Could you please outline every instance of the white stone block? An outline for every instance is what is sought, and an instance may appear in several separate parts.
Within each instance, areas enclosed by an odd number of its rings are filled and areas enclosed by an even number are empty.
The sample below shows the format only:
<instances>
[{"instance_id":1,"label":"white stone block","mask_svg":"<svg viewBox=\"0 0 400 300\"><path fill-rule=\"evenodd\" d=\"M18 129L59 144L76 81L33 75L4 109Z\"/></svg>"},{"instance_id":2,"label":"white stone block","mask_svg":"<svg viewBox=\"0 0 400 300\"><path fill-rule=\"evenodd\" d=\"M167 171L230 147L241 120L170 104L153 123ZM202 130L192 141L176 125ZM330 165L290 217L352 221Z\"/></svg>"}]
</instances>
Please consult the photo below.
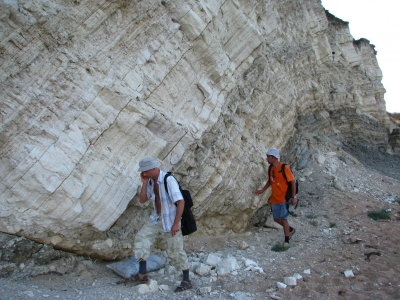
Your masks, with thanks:
<instances>
[{"instance_id":1,"label":"white stone block","mask_svg":"<svg viewBox=\"0 0 400 300\"><path fill-rule=\"evenodd\" d=\"M277 282L277 287L280 289L284 289L288 286L287 285L281 282Z\"/></svg>"},{"instance_id":2,"label":"white stone block","mask_svg":"<svg viewBox=\"0 0 400 300\"><path fill-rule=\"evenodd\" d=\"M302 272L305 274L311 274L310 269L307 269Z\"/></svg>"},{"instance_id":3,"label":"white stone block","mask_svg":"<svg viewBox=\"0 0 400 300\"><path fill-rule=\"evenodd\" d=\"M257 263L249 259L244 259L243 261L246 267L251 266L257 266Z\"/></svg>"},{"instance_id":4,"label":"white stone block","mask_svg":"<svg viewBox=\"0 0 400 300\"><path fill-rule=\"evenodd\" d=\"M298 280L303 278L300 274L296 273L292 276Z\"/></svg>"},{"instance_id":5,"label":"white stone block","mask_svg":"<svg viewBox=\"0 0 400 300\"><path fill-rule=\"evenodd\" d=\"M242 251L243 250L249 247L248 245L245 241L241 241L239 245L239 247Z\"/></svg>"},{"instance_id":6,"label":"white stone block","mask_svg":"<svg viewBox=\"0 0 400 300\"><path fill-rule=\"evenodd\" d=\"M170 290L170 287L167 285L159 285L158 287L159 291L166 291Z\"/></svg>"},{"instance_id":7,"label":"white stone block","mask_svg":"<svg viewBox=\"0 0 400 300\"><path fill-rule=\"evenodd\" d=\"M155 292L159 290L158 283L156 280L150 279L148 285L149 288L151 292Z\"/></svg>"},{"instance_id":8,"label":"white stone block","mask_svg":"<svg viewBox=\"0 0 400 300\"><path fill-rule=\"evenodd\" d=\"M295 277L285 277L284 280L284 282L286 285L293 286L297 285L297 282Z\"/></svg>"},{"instance_id":9,"label":"white stone block","mask_svg":"<svg viewBox=\"0 0 400 300\"><path fill-rule=\"evenodd\" d=\"M218 275L221 276L225 275L230 273L230 271L224 268L219 267L217 271Z\"/></svg>"},{"instance_id":10,"label":"white stone block","mask_svg":"<svg viewBox=\"0 0 400 300\"><path fill-rule=\"evenodd\" d=\"M323 156L324 155L318 154L316 158L317 162L321 165L323 165L325 162L325 157Z\"/></svg>"},{"instance_id":11,"label":"white stone block","mask_svg":"<svg viewBox=\"0 0 400 300\"><path fill-rule=\"evenodd\" d=\"M350 277L354 277L354 275L352 271L353 270L346 270L344 273L345 277L349 278Z\"/></svg>"},{"instance_id":12,"label":"white stone block","mask_svg":"<svg viewBox=\"0 0 400 300\"><path fill-rule=\"evenodd\" d=\"M212 266L214 266L214 267L218 265L218 263L222 261L222 259L218 256L214 254L210 253L207 258L205 262L205 264Z\"/></svg>"},{"instance_id":13,"label":"white stone block","mask_svg":"<svg viewBox=\"0 0 400 300\"><path fill-rule=\"evenodd\" d=\"M239 266L237 263L237 262L236 258L232 257L231 257L224 260L219 263L218 264L218 269L224 269L226 273L227 272L231 272L239 268ZM219 274L221 273L217 271Z\"/></svg>"},{"instance_id":14,"label":"white stone block","mask_svg":"<svg viewBox=\"0 0 400 300\"><path fill-rule=\"evenodd\" d=\"M141 294L150 293L151 291L148 285L146 284L139 284L137 287L137 293Z\"/></svg>"},{"instance_id":15,"label":"white stone block","mask_svg":"<svg viewBox=\"0 0 400 300\"><path fill-rule=\"evenodd\" d=\"M310 170L304 172L304 176L306 177L310 176L313 172Z\"/></svg>"},{"instance_id":16,"label":"white stone block","mask_svg":"<svg viewBox=\"0 0 400 300\"><path fill-rule=\"evenodd\" d=\"M261 267L253 266L251 270L255 272L264 273L263 269Z\"/></svg>"},{"instance_id":17,"label":"white stone block","mask_svg":"<svg viewBox=\"0 0 400 300\"><path fill-rule=\"evenodd\" d=\"M210 274L211 268L211 267L201 263L201 264L198 265L197 268L194 269L194 273L195 273L201 276L205 276Z\"/></svg>"},{"instance_id":18,"label":"white stone block","mask_svg":"<svg viewBox=\"0 0 400 300\"><path fill-rule=\"evenodd\" d=\"M201 292L199 293L210 293L211 291L211 286L206 286L208 287L200 287L199 291Z\"/></svg>"}]
</instances>

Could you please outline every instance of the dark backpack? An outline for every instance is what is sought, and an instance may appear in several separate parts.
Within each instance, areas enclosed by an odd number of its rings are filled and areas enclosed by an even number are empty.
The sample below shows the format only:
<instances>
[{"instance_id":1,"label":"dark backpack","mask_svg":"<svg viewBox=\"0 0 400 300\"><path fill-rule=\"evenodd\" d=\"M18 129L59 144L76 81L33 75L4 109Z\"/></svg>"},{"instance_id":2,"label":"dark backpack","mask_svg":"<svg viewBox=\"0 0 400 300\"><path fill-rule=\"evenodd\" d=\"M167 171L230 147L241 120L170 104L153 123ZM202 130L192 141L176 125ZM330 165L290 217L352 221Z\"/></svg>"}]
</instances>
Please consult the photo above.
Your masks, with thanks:
<instances>
[{"instance_id":1,"label":"dark backpack","mask_svg":"<svg viewBox=\"0 0 400 300\"><path fill-rule=\"evenodd\" d=\"M288 164L283 163L282 166L280 173L281 172L288 186L288 188L285 197L287 203L287 207L289 207L290 201L290 200L292 197L292 185L288 183L286 175L284 171L285 167ZM295 177L296 184L295 189L296 187L296 191L295 194L297 195L299 190L298 187L298 182L296 178ZM268 175L270 179L272 166L270 165L268 171ZM297 208L297 203L296 206L295 208Z\"/></svg>"},{"instance_id":2,"label":"dark backpack","mask_svg":"<svg viewBox=\"0 0 400 300\"><path fill-rule=\"evenodd\" d=\"M182 195L185 203L184 208L181 219L181 227L182 235L185 236L197 231L197 226L194 217L192 213L191 208L193 205L193 201L191 197L190 192L187 190L182 190L178 181L179 188ZM164 178L164 184L167 195L168 195L168 192L167 179L169 176L173 176L171 172L167 172L167 173Z\"/></svg>"}]
</instances>

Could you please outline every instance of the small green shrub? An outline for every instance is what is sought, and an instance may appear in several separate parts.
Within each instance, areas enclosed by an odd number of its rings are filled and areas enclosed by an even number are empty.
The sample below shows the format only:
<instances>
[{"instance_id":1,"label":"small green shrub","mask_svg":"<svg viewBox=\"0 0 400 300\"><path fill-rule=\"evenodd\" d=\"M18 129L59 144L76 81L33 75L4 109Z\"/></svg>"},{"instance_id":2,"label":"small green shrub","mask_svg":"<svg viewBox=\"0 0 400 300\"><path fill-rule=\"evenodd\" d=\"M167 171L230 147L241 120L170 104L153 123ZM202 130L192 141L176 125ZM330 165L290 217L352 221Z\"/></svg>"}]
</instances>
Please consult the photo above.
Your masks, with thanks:
<instances>
[{"instance_id":1,"label":"small green shrub","mask_svg":"<svg viewBox=\"0 0 400 300\"><path fill-rule=\"evenodd\" d=\"M306 216L307 218L312 219L316 219L317 218L317 214L316 216L313 212L313 214L310 214Z\"/></svg>"},{"instance_id":2,"label":"small green shrub","mask_svg":"<svg viewBox=\"0 0 400 300\"><path fill-rule=\"evenodd\" d=\"M400 198L396 198L398 199L394 199L396 200L394 201L400 205Z\"/></svg>"},{"instance_id":3,"label":"small green shrub","mask_svg":"<svg viewBox=\"0 0 400 300\"><path fill-rule=\"evenodd\" d=\"M272 251L277 252L283 252L288 250L289 248L284 246L280 244L275 244L271 249Z\"/></svg>"},{"instance_id":4,"label":"small green shrub","mask_svg":"<svg viewBox=\"0 0 400 300\"><path fill-rule=\"evenodd\" d=\"M377 210L368 212L368 217L369 217L374 220L386 220L390 219L390 217L389 212L388 212L384 209L380 209L382 210Z\"/></svg>"},{"instance_id":5,"label":"small green shrub","mask_svg":"<svg viewBox=\"0 0 400 300\"><path fill-rule=\"evenodd\" d=\"M313 136L313 138L319 142L321 142L321 139L317 136Z\"/></svg>"},{"instance_id":6,"label":"small green shrub","mask_svg":"<svg viewBox=\"0 0 400 300\"><path fill-rule=\"evenodd\" d=\"M330 222L329 228L333 228L337 227L336 223L334 222Z\"/></svg>"}]
</instances>

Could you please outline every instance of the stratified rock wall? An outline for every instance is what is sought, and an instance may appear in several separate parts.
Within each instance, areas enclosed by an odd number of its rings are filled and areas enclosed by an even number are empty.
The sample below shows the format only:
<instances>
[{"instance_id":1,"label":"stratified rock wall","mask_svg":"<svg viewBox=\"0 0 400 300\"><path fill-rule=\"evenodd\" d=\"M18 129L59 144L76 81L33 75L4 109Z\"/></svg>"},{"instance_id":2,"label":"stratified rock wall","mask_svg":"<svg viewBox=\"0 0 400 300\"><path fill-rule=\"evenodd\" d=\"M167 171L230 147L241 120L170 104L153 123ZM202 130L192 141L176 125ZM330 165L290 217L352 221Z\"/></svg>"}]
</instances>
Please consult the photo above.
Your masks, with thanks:
<instances>
[{"instance_id":1,"label":"stratified rock wall","mask_svg":"<svg viewBox=\"0 0 400 300\"><path fill-rule=\"evenodd\" d=\"M130 1L120 0L54 1L21 0L17 1L2 1L0 5L0 87L1 91L0 118L1 159L0 164L0 231L16 234L63 249L110 259L130 255L135 234L149 214L150 207L138 205L137 193L141 183L137 170L138 160L150 155L158 159L163 170L173 170L183 186L190 189L195 200L194 212L199 224L199 234L218 234L243 231L256 210L266 203L268 196L254 197L254 191L265 183L266 167L263 152L269 147L283 148L293 137L297 120L310 115L335 113L348 109L377 122L389 131L389 120L385 111L384 90L374 48L366 39L354 41L349 32L348 24L326 12L317 0L288 1L274 0ZM383 140L387 132L378 129Z\"/></svg>"}]
</instances>

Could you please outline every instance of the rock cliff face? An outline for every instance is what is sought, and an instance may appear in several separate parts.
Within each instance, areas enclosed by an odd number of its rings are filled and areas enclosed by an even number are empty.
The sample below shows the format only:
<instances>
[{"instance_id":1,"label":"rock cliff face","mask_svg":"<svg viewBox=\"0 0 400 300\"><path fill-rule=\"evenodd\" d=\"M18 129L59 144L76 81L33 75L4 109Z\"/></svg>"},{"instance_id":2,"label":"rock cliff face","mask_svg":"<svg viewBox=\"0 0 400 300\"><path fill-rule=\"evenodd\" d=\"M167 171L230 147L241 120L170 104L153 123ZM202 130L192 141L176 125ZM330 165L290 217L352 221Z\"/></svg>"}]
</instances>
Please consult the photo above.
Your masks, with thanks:
<instances>
[{"instance_id":1,"label":"rock cliff face","mask_svg":"<svg viewBox=\"0 0 400 300\"><path fill-rule=\"evenodd\" d=\"M325 11L318 0L268 0L136 1L114 0L60 1L13 0L0 3L0 86L1 90L0 119L1 160L0 165L0 230L52 245L57 248L109 259L131 255L134 235L149 215L150 206L139 206L137 194L141 182L137 171L138 161L148 155L158 158L162 169L174 171L183 186L191 190L195 202L194 211L199 227L199 234L226 234L243 231L257 210L267 203L268 195L256 198L253 192L264 184L266 171L265 150L271 146L283 149L283 157L292 164L295 172L307 166L308 145L299 130L346 136L351 140L365 137L389 153L388 136L391 129L385 106L382 74L377 63L374 47L365 38L354 42L346 23Z\"/></svg>"}]
</instances>

